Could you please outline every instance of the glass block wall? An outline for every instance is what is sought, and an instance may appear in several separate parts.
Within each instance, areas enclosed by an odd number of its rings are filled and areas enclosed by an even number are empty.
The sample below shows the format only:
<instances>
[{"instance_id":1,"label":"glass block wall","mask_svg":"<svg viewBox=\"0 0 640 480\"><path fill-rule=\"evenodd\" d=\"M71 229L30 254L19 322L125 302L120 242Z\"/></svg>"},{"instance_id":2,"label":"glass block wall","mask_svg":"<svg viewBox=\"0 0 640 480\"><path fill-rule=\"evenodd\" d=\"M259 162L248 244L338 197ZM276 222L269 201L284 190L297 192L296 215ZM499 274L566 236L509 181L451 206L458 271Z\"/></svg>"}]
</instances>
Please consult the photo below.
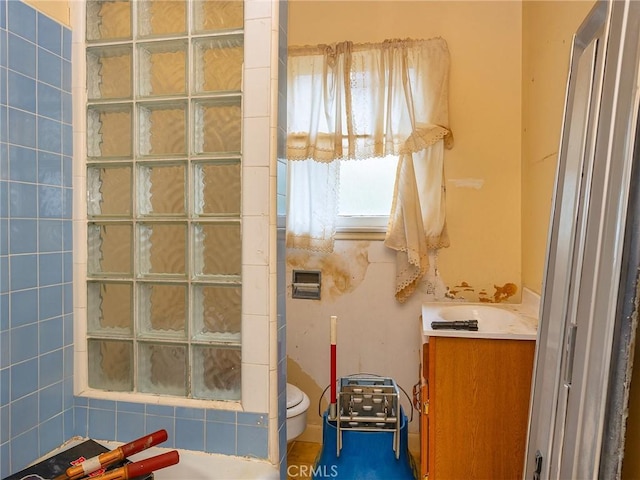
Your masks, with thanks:
<instances>
[{"instance_id":1,"label":"glass block wall","mask_svg":"<svg viewBox=\"0 0 640 480\"><path fill-rule=\"evenodd\" d=\"M72 225L71 214L72 184L71 31L19 1L0 0L0 478L5 477L58 446L73 435L73 315L72 292Z\"/></svg>"},{"instance_id":2,"label":"glass block wall","mask_svg":"<svg viewBox=\"0 0 640 480\"><path fill-rule=\"evenodd\" d=\"M241 196L242 90L244 47L244 2L161 1L113 2L90 0L86 5L87 159L88 273L87 282L88 386L95 389L167 395L191 398L240 401L241 397L241 317L242 285Z\"/></svg>"}]
</instances>

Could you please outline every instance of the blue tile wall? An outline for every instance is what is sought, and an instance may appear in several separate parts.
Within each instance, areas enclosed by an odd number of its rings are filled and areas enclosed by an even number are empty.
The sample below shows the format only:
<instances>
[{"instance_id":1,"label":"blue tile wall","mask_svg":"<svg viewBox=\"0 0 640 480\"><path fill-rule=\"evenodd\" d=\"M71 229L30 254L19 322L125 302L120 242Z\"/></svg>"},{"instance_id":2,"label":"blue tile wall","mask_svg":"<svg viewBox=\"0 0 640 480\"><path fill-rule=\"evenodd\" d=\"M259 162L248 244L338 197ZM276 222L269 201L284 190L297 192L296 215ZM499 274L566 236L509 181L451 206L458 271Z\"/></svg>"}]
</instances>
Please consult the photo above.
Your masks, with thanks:
<instances>
[{"instance_id":1,"label":"blue tile wall","mask_svg":"<svg viewBox=\"0 0 640 480\"><path fill-rule=\"evenodd\" d=\"M286 397L287 367L286 356L286 257L286 207L287 177L286 142L287 120L286 112L287 84L286 80L287 48L288 2L284 1L279 3L278 60L278 117L277 140L277 202L276 206L277 216L277 288L277 354L278 362L277 366L278 380L278 433L280 476L281 480L287 480Z\"/></svg>"},{"instance_id":2,"label":"blue tile wall","mask_svg":"<svg viewBox=\"0 0 640 480\"><path fill-rule=\"evenodd\" d=\"M0 0L0 433L0 477L7 476L60 445L72 436L74 427L72 348L72 280L71 221L70 209L65 208L65 198L71 199L71 31L19 0Z\"/></svg>"},{"instance_id":3,"label":"blue tile wall","mask_svg":"<svg viewBox=\"0 0 640 480\"><path fill-rule=\"evenodd\" d=\"M8 11L7 13L8 21L7 25L9 32L13 33L34 43L36 42L37 21L37 12L22 2L8 1Z\"/></svg>"},{"instance_id":4,"label":"blue tile wall","mask_svg":"<svg viewBox=\"0 0 640 480\"><path fill-rule=\"evenodd\" d=\"M196 408L176 407L164 405L92 399L81 397L75 397L73 417L74 425L73 435L107 441L114 440L124 442L161 429L167 430L168 438L161 446L171 448L204 451L210 453L268 458L268 416L263 413L242 412Z\"/></svg>"}]
</instances>

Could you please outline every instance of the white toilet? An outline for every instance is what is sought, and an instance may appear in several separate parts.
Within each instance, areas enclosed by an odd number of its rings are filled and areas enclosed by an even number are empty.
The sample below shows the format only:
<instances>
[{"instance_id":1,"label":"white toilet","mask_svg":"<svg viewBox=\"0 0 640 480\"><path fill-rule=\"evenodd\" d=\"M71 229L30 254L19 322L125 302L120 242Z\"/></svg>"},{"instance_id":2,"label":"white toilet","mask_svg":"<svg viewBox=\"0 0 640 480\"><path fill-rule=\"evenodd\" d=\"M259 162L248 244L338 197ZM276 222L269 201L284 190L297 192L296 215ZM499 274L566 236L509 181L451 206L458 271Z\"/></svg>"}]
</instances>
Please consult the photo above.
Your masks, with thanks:
<instances>
[{"instance_id":1,"label":"white toilet","mask_svg":"<svg viewBox=\"0 0 640 480\"><path fill-rule=\"evenodd\" d=\"M287 383L286 392L286 398L287 418L286 422L287 434L287 442L291 441L300 435L305 430L307 422L307 411L310 405L309 397L302 391L294 385Z\"/></svg>"}]
</instances>

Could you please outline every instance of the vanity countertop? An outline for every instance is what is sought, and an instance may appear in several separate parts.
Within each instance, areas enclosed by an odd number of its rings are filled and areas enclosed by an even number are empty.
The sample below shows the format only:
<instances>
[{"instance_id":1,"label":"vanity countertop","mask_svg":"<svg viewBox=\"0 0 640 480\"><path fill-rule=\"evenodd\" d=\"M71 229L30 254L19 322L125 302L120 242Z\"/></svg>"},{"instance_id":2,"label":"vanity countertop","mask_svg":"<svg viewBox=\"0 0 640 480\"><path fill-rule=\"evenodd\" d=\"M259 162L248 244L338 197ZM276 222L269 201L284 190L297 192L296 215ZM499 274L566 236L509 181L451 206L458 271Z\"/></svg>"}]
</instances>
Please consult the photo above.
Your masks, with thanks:
<instances>
[{"instance_id":1,"label":"vanity countertop","mask_svg":"<svg viewBox=\"0 0 640 480\"><path fill-rule=\"evenodd\" d=\"M432 302L423 304L421 318L423 342L428 342L428 337L451 337L489 339L531 340L536 340L537 336L538 316L537 309L528 304L501 304L454 302ZM478 320L478 331L447 329L433 329L431 325L433 321L459 321L462 320Z\"/></svg>"}]
</instances>

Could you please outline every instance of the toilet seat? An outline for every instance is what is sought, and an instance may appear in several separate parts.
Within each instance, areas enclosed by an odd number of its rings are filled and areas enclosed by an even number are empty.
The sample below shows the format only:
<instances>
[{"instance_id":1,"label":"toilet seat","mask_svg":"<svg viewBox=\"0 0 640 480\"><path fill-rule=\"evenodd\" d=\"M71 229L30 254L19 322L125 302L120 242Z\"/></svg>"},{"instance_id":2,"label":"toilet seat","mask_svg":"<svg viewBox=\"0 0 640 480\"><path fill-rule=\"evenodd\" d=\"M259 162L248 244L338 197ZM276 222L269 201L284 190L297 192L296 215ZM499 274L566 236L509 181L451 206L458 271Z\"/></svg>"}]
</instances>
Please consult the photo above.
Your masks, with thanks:
<instances>
[{"instance_id":1,"label":"toilet seat","mask_svg":"<svg viewBox=\"0 0 640 480\"><path fill-rule=\"evenodd\" d=\"M303 393L299 388L294 385L288 383L286 387L286 408L289 409L301 403L304 397Z\"/></svg>"},{"instance_id":2,"label":"toilet seat","mask_svg":"<svg viewBox=\"0 0 640 480\"><path fill-rule=\"evenodd\" d=\"M291 384L287 384L286 395L286 414L288 419L304 413L306 416L306 412L309 407L310 403L308 396L297 387Z\"/></svg>"}]
</instances>

